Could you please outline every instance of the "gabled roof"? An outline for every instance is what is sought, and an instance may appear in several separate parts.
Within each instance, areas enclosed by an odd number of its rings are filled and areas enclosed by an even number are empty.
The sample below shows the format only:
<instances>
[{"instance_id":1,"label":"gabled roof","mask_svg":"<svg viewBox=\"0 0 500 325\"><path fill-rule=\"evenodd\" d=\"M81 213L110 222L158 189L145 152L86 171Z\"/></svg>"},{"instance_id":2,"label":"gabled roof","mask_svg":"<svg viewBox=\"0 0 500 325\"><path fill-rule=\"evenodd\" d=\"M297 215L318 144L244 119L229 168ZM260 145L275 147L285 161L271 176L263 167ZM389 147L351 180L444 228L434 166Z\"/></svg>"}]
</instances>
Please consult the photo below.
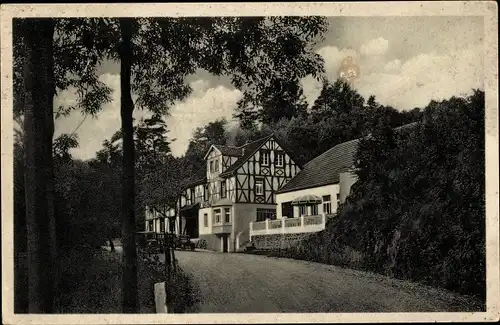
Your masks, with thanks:
<instances>
[{"instance_id":1,"label":"gabled roof","mask_svg":"<svg viewBox=\"0 0 500 325\"><path fill-rule=\"evenodd\" d=\"M275 193L283 193L303 189L338 183L339 181L339 174L344 171L347 171L353 164L354 157L357 150L359 139L349 141L339 144L330 149L307 163L301 171L284 186Z\"/></svg>"},{"instance_id":2,"label":"gabled roof","mask_svg":"<svg viewBox=\"0 0 500 325\"><path fill-rule=\"evenodd\" d=\"M306 164L302 170L284 186L275 193L279 194L304 189L311 188L338 183L339 181L340 173L347 171L353 166L358 144L361 139L355 139L337 145L326 151ZM396 131L410 129L417 125L418 122L414 122L393 129Z\"/></svg>"},{"instance_id":3,"label":"gabled roof","mask_svg":"<svg viewBox=\"0 0 500 325\"><path fill-rule=\"evenodd\" d=\"M193 186L202 184L206 183L207 180L206 175L206 166L204 163L204 166L198 170L195 174L190 177L183 188L185 189Z\"/></svg>"},{"instance_id":4,"label":"gabled roof","mask_svg":"<svg viewBox=\"0 0 500 325\"><path fill-rule=\"evenodd\" d=\"M244 149L242 151L242 155L238 160L222 173L219 175L222 177L229 176L232 172L236 170L240 167L263 145L271 138L273 137L273 134L254 141L238 148Z\"/></svg>"},{"instance_id":5,"label":"gabled roof","mask_svg":"<svg viewBox=\"0 0 500 325\"><path fill-rule=\"evenodd\" d=\"M227 156L241 156L242 154L242 147L238 147L222 145L214 144L215 145L211 145L209 149L206 153L204 157L204 159L208 159L207 158L210 153L214 148L221 152L222 155Z\"/></svg>"},{"instance_id":6,"label":"gabled roof","mask_svg":"<svg viewBox=\"0 0 500 325\"><path fill-rule=\"evenodd\" d=\"M221 145L214 145L214 147L218 149L224 156L242 156L243 154L243 152L242 147L238 147Z\"/></svg>"}]
</instances>

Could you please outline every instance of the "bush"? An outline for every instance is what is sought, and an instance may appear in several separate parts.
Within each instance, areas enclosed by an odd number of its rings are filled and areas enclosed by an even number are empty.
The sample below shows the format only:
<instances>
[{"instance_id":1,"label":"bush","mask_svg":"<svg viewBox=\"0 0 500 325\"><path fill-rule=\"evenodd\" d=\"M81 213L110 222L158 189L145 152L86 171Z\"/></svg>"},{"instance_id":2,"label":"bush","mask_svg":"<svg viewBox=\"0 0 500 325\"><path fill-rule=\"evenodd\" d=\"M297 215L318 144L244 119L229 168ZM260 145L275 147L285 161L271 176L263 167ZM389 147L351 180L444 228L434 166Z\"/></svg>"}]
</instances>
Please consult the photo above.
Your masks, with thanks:
<instances>
[{"instance_id":1,"label":"bush","mask_svg":"<svg viewBox=\"0 0 500 325\"><path fill-rule=\"evenodd\" d=\"M408 280L420 282L466 294L473 294L485 299L485 203L484 172L484 92L476 91L469 98L454 98L439 103L433 102L424 110L424 121L396 132L383 123L374 129L371 137L360 141L356 158L355 169L358 180L351 190L348 202L342 205L336 221L327 224L326 230L311 237L294 248L272 251L271 256L289 257L356 268Z\"/></svg>"},{"instance_id":2,"label":"bush","mask_svg":"<svg viewBox=\"0 0 500 325\"><path fill-rule=\"evenodd\" d=\"M61 263L58 300L57 305L58 313L121 313L122 285L122 269L121 254L89 249L81 249L67 252L60 259ZM162 273L151 267L143 259L138 259L138 293L139 313L155 313L154 284L163 281Z\"/></svg>"},{"instance_id":3,"label":"bush","mask_svg":"<svg viewBox=\"0 0 500 325\"><path fill-rule=\"evenodd\" d=\"M167 305L170 313L193 313L198 306L200 295L194 286L194 282L181 268L177 268L175 272L171 275L170 281L166 281Z\"/></svg>"}]
</instances>

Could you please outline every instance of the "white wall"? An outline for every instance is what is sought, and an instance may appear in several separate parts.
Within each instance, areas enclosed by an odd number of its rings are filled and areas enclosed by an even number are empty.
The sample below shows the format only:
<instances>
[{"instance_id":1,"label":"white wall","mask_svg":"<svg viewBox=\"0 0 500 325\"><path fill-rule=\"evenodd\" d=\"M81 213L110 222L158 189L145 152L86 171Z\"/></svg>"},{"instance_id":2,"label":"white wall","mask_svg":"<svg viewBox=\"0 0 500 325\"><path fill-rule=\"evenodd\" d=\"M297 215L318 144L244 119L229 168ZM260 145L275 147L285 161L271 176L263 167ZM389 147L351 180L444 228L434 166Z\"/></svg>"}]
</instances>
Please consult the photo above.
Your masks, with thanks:
<instances>
[{"instance_id":1,"label":"white wall","mask_svg":"<svg viewBox=\"0 0 500 325\"><path fill-rule=\"evenodd\" d=\"M234 241L234 246L241 246L235 248L238 249L243 245L249 240L249 232L250 222L255 222L257 215L257 208L268 209L274 209L277 207L272 204L253 204L242 203L238 204L233 204L233 233L230 239ZM238 242L236 244L236 238L239 234Z\"/></svg>"},{"instance_id":2,"label":"white wall","mask_svg":"<svg viewBox=\"0 0 500 325\"><path fill-rule=\"evenodd\" d=\"M350 195L350 191L352 186L357 180L357 176L354 174L350 172L342 172L344 173L340 173L340 200L343 204L345 202L346 198Z\"/></svg>"},{"instance_id":3,"label":"white wall","mask_svg":"<svg viewBox=\"0 0 500 325\"><path fill-rule=\"evenodd\" d=\"M281 193L276 195L277 211L277 218L282 218L282 209L281 204L285 202L290 202L299 197L305 195L315 195L321 197L325 195L331 195L331 205L332 213L335 213L337 209L337 195L339 192L340 188L339 184L332 184L318 187L300 190L285 193ZM296 218L300 217L299 212L299 208L295 205L293 209L294 213L293 217ZM318 208L318 214L323 214L323 205L319 203ZM291 215L286 217L292 217Z\"/></svg>"},{"instance_id":4,"label":"white wall","mask_svg":"<svg viewBox=\"0 0 500 325\"><path fill-rule=\"evenodd\" d=\"M204 235L213 233L212 232L212 209L211 207L209 208L204 208L199 210L199 214L198 219L199 217L199 235ZM204 227L204 214L208 214L208 227Z\"/></svg>"}]
</instances>

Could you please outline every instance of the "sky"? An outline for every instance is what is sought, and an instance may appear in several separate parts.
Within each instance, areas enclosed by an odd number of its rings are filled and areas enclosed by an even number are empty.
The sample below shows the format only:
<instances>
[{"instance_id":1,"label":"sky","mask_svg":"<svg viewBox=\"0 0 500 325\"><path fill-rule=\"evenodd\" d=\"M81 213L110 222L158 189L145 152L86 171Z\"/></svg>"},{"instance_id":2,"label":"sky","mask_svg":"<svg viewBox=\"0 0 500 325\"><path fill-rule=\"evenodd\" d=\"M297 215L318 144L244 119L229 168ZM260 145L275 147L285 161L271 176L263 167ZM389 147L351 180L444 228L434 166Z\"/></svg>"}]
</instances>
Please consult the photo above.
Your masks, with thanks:
<instances>
[{"instance_id":1,"label":"sky","mask_svg":"<svg viewBox=\"0 0 500 325\"><path fill-rule=\"evenodd\" d=\"M424 17L328 17L329 27L324 41L316 45L316 51L324 58L326 74L331 81L337 80L340 63L348 56L352 56L360 67L359 76L353 82L353 86L365 99L374 94L380 104L389 105L399 110L407 110L417 107L423 108L432 100L443 100L455 96L469 95L476 88L483 89L484 72L483 17L450 17L428 16ZM188 77L186 81L194 89L187 99L174 105L166 119L170 138L176 139L171 145L173 156L180 156L184 154L195 128L203 126L210 122L223 117L231 121L236 104L243 94L231 85L227 77L214 76L204 71L200 71ZM92 158L102 147L102 142L112 136L120 127L119 65L107 61L99 70L99 78L114 90L111 102L103 106L96 118L86 117L75 111L69 116L56 120L55 136L64 133L72 133L78 126L79 147L72 150L74 157L84 159ZM311 106L321 90L319 83L310 76L302 80L305 97ZM57 94L55 106L75 103L75 94L71 90ZM138 120L148 113L136 109L133 116Z\"/></svg>"}]
</instances>

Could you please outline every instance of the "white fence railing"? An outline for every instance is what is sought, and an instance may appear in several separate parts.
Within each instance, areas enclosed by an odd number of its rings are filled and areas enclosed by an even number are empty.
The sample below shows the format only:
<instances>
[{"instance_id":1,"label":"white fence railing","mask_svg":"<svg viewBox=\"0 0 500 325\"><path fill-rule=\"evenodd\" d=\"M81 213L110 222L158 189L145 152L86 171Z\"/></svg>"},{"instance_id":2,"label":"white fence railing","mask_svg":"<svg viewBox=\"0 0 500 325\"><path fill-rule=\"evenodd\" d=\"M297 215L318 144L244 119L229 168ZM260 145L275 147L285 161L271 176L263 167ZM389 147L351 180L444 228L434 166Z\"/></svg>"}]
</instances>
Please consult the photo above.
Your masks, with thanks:
<instances>
[{"instance_id":1,"label":"white fence railing","mask_svg":"<svg viewBox=\"0 0 500 325\"><path fill-rule=\"evenodd\" d=\"M260 235L283 234L297 233L316 232L323 230L325 228L326 220L330 215L321 214L323 215L304 216L297 218L288 218L284 217L280 219L274 220L266 219L265 221L257 222L250 222L250 241L253 236Z\"/></svg>"}]
</instances>

